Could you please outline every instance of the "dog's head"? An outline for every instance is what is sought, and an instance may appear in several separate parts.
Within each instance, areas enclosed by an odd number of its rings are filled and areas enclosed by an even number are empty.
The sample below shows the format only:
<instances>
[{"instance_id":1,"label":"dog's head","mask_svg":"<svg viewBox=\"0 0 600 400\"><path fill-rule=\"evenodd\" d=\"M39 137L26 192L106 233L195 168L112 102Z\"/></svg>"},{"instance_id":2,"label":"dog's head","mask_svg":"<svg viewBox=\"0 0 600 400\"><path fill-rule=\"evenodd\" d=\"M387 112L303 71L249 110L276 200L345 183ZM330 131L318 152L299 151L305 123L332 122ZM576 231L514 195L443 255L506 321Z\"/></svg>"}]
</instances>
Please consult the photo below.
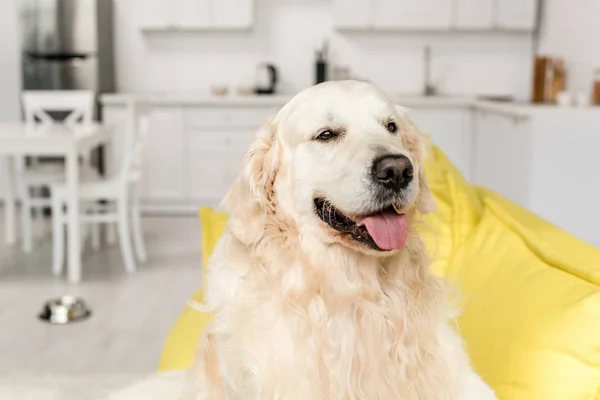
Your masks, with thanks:
<instances>
[{"instance_id":1,"label":"dog's head","mask_svg":"<svg viewBox=\"0 0 600 400\"><path fill-rule=\"evenodd\" d=\"M284 230L290 227L272 227L281 223L292 224L301 232L326 243L338 243L362 252L381 255L403 248L414 212L427 213L433 206L433 200L426 184L422 167L425 150L425 140L401 107L396 106L374 86L363 82L345 81L321 84L304 90L282 108L273 121L262 128L246 157L243 172L225 200L228 211L237 222L238 234L249 244L265 237L267 228Z\"/></svg>"}]
</instances>

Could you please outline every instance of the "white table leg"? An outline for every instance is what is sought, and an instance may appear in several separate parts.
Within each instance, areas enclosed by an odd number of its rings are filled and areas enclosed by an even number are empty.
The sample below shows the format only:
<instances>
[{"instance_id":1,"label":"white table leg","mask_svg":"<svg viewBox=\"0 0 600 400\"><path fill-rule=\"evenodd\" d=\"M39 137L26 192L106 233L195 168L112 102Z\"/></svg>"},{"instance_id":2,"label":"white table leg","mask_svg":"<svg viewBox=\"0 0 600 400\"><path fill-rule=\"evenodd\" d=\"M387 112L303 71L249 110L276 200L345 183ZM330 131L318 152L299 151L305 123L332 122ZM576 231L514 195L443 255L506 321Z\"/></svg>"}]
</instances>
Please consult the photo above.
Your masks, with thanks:
<instances>
[{"instance_id":1,"label":"white table leg","mask_svg":"<svg viewBox=\"0 0 600 400\"><path fill-rule=\"evenodd\" d=\"M16 242L16 219L14 184L15 181L14 176L15 169L14 168L13 160L9 155L0 158L1 159L4 172L4 203L6 238L6 243L13 246Z\"/></svg>"},{"instance_id":2,"label":"white table leg","mask_svg":"<svg viewBox=\"0 0 600 400\"><path fill-rule=\"evenodd\" d=\"M68 280L72 283L78 283L81 279L81 255L80 248L81 238L80 215L79 188L79 172L78 153L74 147L66 157L66 182L68 193L67 201L68 241Z\"/></svg>"}]
</instances>

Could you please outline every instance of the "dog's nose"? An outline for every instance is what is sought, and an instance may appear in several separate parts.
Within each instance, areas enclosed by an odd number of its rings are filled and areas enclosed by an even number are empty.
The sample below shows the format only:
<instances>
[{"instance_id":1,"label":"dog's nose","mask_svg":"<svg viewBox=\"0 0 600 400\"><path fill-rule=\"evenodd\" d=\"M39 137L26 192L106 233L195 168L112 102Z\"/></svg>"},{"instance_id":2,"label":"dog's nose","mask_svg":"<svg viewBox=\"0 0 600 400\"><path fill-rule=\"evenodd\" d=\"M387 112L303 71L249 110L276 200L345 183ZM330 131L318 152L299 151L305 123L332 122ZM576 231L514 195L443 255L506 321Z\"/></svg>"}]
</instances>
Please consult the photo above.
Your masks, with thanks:
<instances>
[{"instance_id":1,"label":"dog's nose","mask_svg":"<svg viewBox=\"0 0 600 400\"><path fill-rule=\"evenodd\" d=\"M375 160L373 165L372 174L374 181L389 189L398 191L406 187L413 180L413 167L410 161L406 156L400 155L386 155Z\"/></svg>"}]
</instances>

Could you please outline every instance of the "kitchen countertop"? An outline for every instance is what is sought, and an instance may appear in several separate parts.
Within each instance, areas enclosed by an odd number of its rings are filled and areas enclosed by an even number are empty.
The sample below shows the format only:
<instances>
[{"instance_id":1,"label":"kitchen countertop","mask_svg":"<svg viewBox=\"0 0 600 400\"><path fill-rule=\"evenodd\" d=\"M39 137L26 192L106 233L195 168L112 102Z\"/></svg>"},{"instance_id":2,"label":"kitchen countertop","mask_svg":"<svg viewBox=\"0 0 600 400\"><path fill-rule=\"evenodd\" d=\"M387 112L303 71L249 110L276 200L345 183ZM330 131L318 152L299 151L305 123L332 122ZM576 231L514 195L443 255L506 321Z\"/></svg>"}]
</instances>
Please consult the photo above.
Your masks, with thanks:
<instances>
[{"instance_id":1,"label":"kitchen countertop","mask_svg":"<svg viewBox=\"0 0 600 400\"><path fill-rule=\"evenodd\" d=\"M503 114L507 116L518 118L526 118L538 113L550 111L571 112L575 111L582 112L600 112L600 106L572 107L561 107L545 104L534 104L522 102L505 102L480 99L473 97L449 96L411 96L398 95L389 97L398 104L409 108L469 108L481 111ZM101 94L101 104L109 106L122 106L128 99L135 98L147 100L153 105L170 106L197 106L216 107L220 106L265 107L281 107L291 99L294 95L280 95L216 96L188 93L129 94L123 93Z\"/></svg>"},{"instance_id":2,"label":"kitchen countertop","mask_svg":"<svg viewBox=\"0 0 600 400\"><path fill-rule=\"evenodd\" d=\"M129 98L136 98L148 100L151 104L160 105L182 105L205 106L282 106L292 99L293 95L257 95L239 96L235 95L223 96L216 96L180 93L164 94L133 94L118 93L114 94L105 94L101 95L101 102L105 105L123 105ZM474 99L469 97L447 96L392 96L392 99L399 104L408 108L415 107L461 107L469 106Z\"/></svg>"}]
</instances>

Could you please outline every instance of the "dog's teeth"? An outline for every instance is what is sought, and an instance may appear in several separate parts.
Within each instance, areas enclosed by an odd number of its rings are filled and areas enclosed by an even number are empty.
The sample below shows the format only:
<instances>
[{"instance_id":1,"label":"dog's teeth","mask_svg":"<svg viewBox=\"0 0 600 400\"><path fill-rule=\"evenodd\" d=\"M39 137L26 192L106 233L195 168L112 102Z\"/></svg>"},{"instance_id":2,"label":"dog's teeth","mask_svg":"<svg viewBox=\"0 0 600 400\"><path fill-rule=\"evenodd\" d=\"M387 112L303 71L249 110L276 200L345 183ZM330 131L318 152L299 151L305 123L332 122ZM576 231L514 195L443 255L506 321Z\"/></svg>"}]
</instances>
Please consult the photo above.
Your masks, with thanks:
<instances>
[{"instance_id":1,"label":"dog's teeth","mask_svg":"<svg viewBox=\"0 0 600 400\"><path fill-rule=\"evenodd\" d=\"M396 204L394 202L393 206L394 210L399 214L402 214L400 207Z\"/></svg>"}]
</instances>

